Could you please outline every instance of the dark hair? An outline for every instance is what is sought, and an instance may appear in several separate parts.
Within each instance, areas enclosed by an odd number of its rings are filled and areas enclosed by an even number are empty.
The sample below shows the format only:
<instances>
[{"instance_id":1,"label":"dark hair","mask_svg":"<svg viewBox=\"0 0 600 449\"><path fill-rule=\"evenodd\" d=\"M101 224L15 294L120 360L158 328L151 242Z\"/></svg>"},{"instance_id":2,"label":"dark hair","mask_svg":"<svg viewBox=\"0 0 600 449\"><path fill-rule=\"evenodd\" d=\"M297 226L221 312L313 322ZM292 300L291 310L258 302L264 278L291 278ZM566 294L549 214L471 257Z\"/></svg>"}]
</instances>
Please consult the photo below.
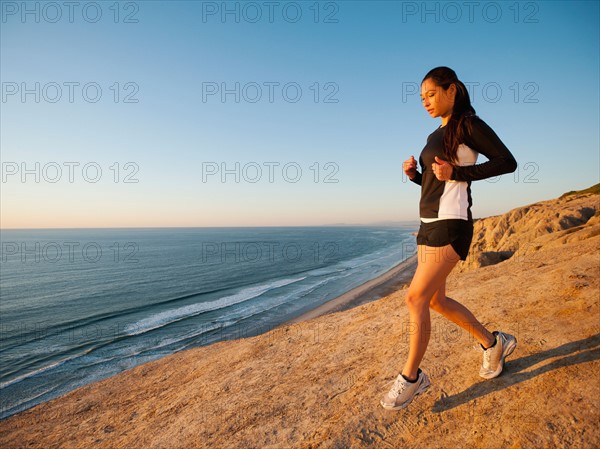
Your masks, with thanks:
<instances>
[{"instance_id":1,"label":"dark hair","mask_svg":"<svg viewBox=\"0 0 600 449\"><path fill-rule=\"evenodd\" d=\"M470 131L470 123L472 118L477 116L474 107L472 107L469 94L463 82L460 81L454 71L447 67L441 66L433 69L428 72L423 79L422 83L428 79L432 79L435 84L446 90L453 84L456 86L456 93L451 117L446 126L443 144L444 146L444 153L448 161L452 163L457 161L457 150L460 143L463 143L463 138L465 134L465 128Z\"/></svg>"}]
</instances>

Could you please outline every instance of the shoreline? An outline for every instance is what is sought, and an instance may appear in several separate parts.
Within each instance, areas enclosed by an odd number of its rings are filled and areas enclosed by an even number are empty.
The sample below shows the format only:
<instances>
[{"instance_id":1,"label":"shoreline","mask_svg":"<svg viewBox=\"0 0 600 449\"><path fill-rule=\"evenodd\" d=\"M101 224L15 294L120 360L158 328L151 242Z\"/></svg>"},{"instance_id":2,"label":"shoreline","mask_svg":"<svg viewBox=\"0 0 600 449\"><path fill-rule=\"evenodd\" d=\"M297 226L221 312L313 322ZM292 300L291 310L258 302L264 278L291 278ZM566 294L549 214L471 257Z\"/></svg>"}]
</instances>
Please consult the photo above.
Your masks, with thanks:
<instances>
[{"instance_id":1,"label":"shoreline","mask_svg":"<svg viewBox=\"0 0 600 449\"><path fill-rule=\"evenodd\" d=\"M350 309L384 297L396 291L401 287L410 283L417 266L417 254L415 254L379 276L364 283L346 292L341 295L326 302L315 308L305 312L298 316L284 322L279 326L284 326L309 320L324 315Z\"/></svg>"},{"instance_id":2,"label":"shoreline","mask_svg":"<svg viewBox=\"0 0 600 449\"><path fill-rule=\"evenodd\" d=\"M314 308L306 311L297 316L282 322L273 328L277 328L306 321L321 316L350 309L387 296L409 283L413 276L417 265L417 256L416 254L394 266L387 271L374 278L369 280ZM57 400L66 395L71 394L81 388L89 387L107 380L123 373L119 372L108 377L88 383L67 392L57 397L46 400L20 411L4 417L0 419L2 421L20 415L32 409ZM144 362L134 367L126 370L125 372L152 362ZM213 346L221 341L217 341L200 347ZM244 336L233 340L245 340ZM170 354L159 358L163 358L174 354Z\"/></svg>"},{"instance_id":3,"label":"shoreline","mask_svg":"<svg viewBox=\"0 0 600 449\"><path fill-rule=\"evenodd\" d=\"M455 325L439 314L431 315L432 346L423 357L423 367L433 380L430 391L411 403L409 411L398 414L383 410L377 403L398 372L398 358L408 350L408 328L397 324L409 322L408 309L402 304L408 290L400 290L373 302L375 296L408 281L418 257L408 258L381 275L297 317L294 326L268 330L264 338L242 337L184 350L133 368L77 389L0 421L0 448L113 449L123 447L173 447L238 449L245 446L278 449L282 447L331 449L341 447L368 449L375 447L424 447L434 440L437 447L555 447L586 448L600 439L599 412L595 398L600 397L600 382L594 381L600 368L598 349L600 345L598 255L600 248L600 218L598 197L540 203L535 209L526 206L499 217L491 217L478 224L479 230L500 228L510 221L511 239L499 243L494 235L479 235L473 258L490 251L504 251L507 245L518 250L510 259L491 265L472 264L463 272L454 271L447 279L447 290L458 293L463 304L475 306L477 316L515 336L519 342L498 380L482 381L474 371L482 358L470 332L454 333ZM539 235L538 223L548 224L546 234ZM506 426L497 426L498 419L506 421Z\"/></svg>"}]
</instances>

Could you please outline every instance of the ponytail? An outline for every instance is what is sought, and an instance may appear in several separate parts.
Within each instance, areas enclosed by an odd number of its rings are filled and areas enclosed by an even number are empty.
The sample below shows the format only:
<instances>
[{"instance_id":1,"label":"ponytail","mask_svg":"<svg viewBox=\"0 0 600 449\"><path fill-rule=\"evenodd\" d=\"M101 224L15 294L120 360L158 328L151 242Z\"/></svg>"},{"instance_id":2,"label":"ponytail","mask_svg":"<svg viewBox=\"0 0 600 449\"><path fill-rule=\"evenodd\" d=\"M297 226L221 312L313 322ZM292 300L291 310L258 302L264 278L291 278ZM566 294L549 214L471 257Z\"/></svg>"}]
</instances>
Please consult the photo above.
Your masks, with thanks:
<instances>
[{"instance_id":1,"label":"ponytail","mask_svg":"<svg viewBox=\"0 0 600 449\"><path fill-rule=\"evenodd\" d=\"M469 94L467 89L463 82L458 79L456 73L451 69L443 66L434 68L426 74L423 80L432 79L436 85L441 87L446 91L454 83L456 91L452 113L450 118L446 126L443 143L445 158L452 163L456 163L458 146L464 141L465 131L469 133L472 118L477 116L474 107L472 107Z\"/></svg>"}]
</instances>

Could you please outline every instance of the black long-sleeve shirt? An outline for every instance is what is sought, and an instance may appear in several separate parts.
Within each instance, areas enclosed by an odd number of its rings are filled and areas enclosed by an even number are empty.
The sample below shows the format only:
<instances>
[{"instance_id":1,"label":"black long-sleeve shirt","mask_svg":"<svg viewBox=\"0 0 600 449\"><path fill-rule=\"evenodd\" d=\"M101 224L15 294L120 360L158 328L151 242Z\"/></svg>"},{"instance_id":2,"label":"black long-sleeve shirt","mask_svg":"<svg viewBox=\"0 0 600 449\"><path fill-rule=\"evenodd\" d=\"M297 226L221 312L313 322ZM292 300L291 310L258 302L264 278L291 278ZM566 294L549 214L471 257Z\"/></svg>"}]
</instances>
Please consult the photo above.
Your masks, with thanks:
<instances>
[{"instance_id":1,"label":"black long-sleeve shirt","mask_svg":"<svg viewBox=\"0 0 600 449\"><path fill-rule=\"evenodd\" d=\"M435 161L435 157L446 160L443 150L443 142L445 127L440 127L428 136L427 142L420 155L419 162L423 173L418 172L412 181L421 186L420 215L422 221L432 221L446 219L462 219L472 221L471 207L472 203L470 186L472 181L484 179L516 171L517 162L511 153L496 134L483 120L476 116L471 118L471 131L466 133L463 144L459 145L457 153L459 163L453 164L453 172L450 181L439 181L432 170L432 165ZM475 164L478 154L482 154L489 160L480 164Z\"/></svg>"}]
</instances>

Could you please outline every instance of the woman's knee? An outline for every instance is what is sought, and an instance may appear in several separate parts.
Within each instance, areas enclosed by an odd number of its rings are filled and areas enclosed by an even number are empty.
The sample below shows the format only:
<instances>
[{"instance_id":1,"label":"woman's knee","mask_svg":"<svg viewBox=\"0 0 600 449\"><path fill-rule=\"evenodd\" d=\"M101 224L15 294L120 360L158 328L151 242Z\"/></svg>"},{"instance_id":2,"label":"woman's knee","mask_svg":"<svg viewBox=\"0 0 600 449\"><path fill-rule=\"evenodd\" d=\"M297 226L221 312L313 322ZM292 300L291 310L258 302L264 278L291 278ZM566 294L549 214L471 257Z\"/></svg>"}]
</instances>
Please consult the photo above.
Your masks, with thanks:
<instances>
[{"instance_id":1,"label":"woman's knee","mask_svg":"<svg viewBox=\"0 0 600 449\"><path fill-rule=\"evenodd\" d=\"M406 295L405 299L406 305L410 308L416 309L429 307L430 298L422 291L414 290L409 289Z\"/></svg>"}]
</instances>

